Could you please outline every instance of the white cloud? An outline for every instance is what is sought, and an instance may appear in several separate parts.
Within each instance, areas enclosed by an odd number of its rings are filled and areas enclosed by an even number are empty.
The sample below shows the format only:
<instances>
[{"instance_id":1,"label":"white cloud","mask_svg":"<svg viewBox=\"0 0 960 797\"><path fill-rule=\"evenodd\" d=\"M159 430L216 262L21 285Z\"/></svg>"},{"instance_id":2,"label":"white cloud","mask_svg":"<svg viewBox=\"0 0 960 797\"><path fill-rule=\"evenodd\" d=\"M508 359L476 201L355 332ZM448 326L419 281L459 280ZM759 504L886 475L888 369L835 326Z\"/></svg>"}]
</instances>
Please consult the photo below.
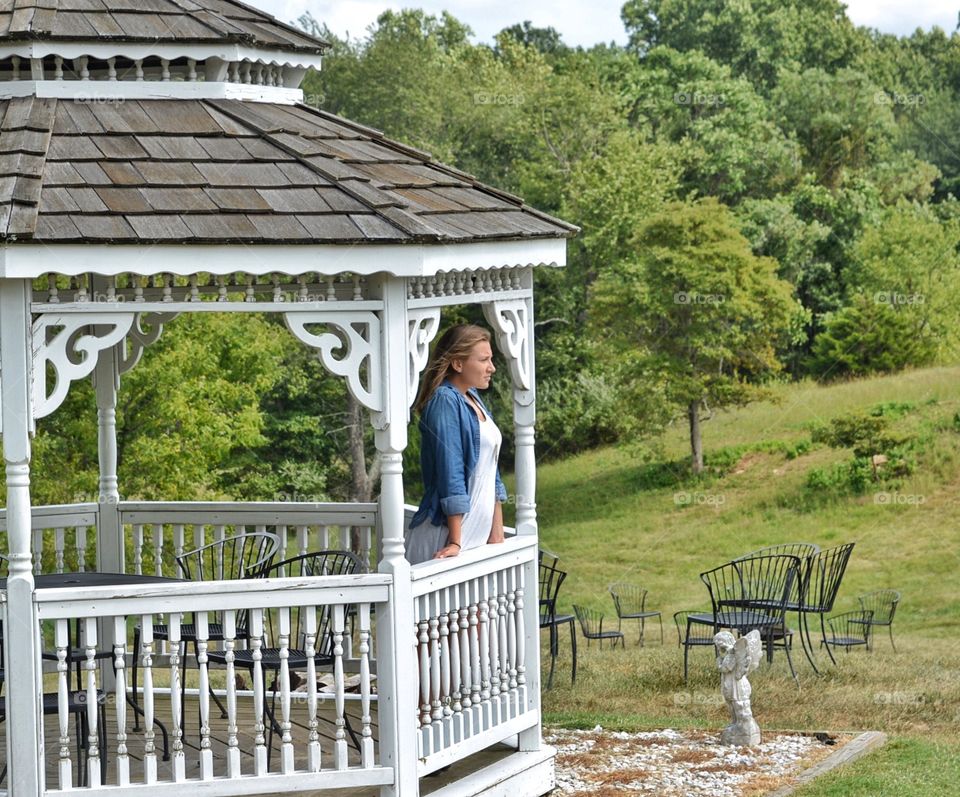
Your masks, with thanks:
<instances>
[{"instance_id":1,"label":"white cloud","mask_svg":"<svg viewBox=\"0 0 960 797\"><path fill-rule=\"evenodd\" d=\"M589 46L595 43L614 41L624 44L626 36L620 17L623 0L530 0L521 4L510 0L358 0L244 0L249 4L265 10L288 23L309 10L315 18L340 36L348 32L353 37L362 37L367 29L384 10L411 7L421 8L437 16L445 9L471 27L479 40L488 41L502 28L528 19L538 27L552 26L558 30L567 44ZM885 32L908 35L918 27L928 29L936 24L950 34L957 26L958 6L956 0L847 0L848 15L855 24L873 27Z\"/></svg>"}]
</instances>

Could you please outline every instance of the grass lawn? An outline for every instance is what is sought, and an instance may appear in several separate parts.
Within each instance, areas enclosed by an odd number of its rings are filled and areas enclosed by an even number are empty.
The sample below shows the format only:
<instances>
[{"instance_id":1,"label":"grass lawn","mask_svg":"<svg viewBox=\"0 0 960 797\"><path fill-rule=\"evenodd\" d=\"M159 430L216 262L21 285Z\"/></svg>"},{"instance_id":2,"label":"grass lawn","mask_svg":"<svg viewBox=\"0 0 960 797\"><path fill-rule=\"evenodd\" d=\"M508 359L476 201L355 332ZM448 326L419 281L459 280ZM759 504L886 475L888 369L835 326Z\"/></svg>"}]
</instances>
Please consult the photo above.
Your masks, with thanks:
<instances>
[{"instance_id":1,"label":"grass lawn","mask_svg":"<svg viewBox=\"0 0 960 797\"><path fill-rule=\"evenodd\" d=\"M878 588L897 588L904 595L893 627L898 650L894 653L884 632L875 639L875 652L838 653L838 667L822 656L824 676L816 678L795 645L800 689L791 680L782 651L754 674L754 710L762 728L839 731L876 729L888 732L892 741L882 750L798 792L803 797L835 795L960 795L960 426L960 367L929 369L828 387L806 384L783 387L778 403L764 403L720 415L704 424L704 445L711 474L694 480L683 465L688 445L683 427L667 435L662 462L642 462L627 448L603 449L539 467L538 504L542 545L558 555L569 574L561 592L561 611L578 602L614 614L606 586L613 581L637 582L650 590L649 602L664 613L666 644L660 647L655 626L648 628L646 648L635 646L635 627L627 628L628 649L614 651L581 641L577 687L569 685L569 642L561 635L561 654L554 689L544 695L545 722L567 726L639 729L698 727L719 728L725 721L711 648L692 648L690 683L682 683L682 654L671 616L674 611L710 606L698 573L763 545L792 541L814 542L826 547L855 540L856 545L834 612L856 608L856 594ZM808 473L852 460L852 452L811 443L811 427L843 414L895 402L904 410L893 421L892 432L927 440L914 454L914 472L898 479L884 478L858 494L808 486Z\"/></svg>"}]
</instances>

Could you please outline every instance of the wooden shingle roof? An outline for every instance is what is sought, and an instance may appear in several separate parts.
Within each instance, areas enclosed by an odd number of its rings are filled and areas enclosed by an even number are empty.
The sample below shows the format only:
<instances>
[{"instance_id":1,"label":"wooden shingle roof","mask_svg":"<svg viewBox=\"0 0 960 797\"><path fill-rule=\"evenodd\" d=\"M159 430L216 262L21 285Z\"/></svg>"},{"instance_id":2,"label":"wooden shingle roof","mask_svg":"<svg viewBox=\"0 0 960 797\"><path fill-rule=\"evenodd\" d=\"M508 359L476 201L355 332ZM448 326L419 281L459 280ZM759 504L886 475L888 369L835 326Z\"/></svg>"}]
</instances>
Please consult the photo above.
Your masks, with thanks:
<instances>
[{"instance_id":1,"label":"wooden shingle roof","mask_svg":"<svg viewBox=\"0 0 960 797\"><path fill-rule=\"evenodd\" d=\"M410 243L570 237L577 228L525 206L520 199L483 185L471 176L431 160L428 154L387 139L379 132L307 106L289 106L226 100L161 100L91 103L69 100L21 98L0 102L0 238L53 243Z\"/></svg>"},{"instance_id":2,"label":"wooden shingle roof","mask_svg":"<svg viewBox=\"0 0 960 797\"><path fill-rule=\"evenodd\" d=\"M1 0L0 5L0 36L8 40L80 40L167 43L207 43L234 44L294 52L321 54L327 44L277 20L268 14L234 0Z\"/></svg>"}]
</instances>

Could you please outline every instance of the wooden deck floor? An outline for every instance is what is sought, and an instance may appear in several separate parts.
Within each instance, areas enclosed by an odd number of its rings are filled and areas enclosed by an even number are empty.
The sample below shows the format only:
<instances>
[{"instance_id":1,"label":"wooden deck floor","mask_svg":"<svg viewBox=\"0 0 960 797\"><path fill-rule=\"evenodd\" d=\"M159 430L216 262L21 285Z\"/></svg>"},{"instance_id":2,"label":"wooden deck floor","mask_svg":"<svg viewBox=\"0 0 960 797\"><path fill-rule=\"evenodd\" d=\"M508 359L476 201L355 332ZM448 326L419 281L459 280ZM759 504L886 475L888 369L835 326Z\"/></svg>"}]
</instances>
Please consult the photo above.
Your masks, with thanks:
<instances>
[{"instance_id":1,"label":"wooden deck floor","mask_svg":"<svg viewBox=\"0 0 960 797\"><path fill-rule=\"evenodd\" d=\"M448 769L421 780L421 794L428 794L510 755L512 749L504 745L497 746L455 764ZM188 694L186 700L187 733L183 738L187 779L199 777L200 765L199 710L197 696ZM238 734L243 774L253 774L254 722L251 700L241 700L238 706ZM139 730L134 729L134 712L128 705L127 718L127 742L132 782L143 782L144 725L141 717ZM45 743L47 759L46 776L48 789L60 789L57 759L59 744L57 715L44 716ZM215 775L226 775L227 723L211 700L211 738ZM332 768L336 727L334 723L333 699L321 702L319 730L323 768ZM297 769L306 767L307 707L301 703L292 706L291 719ZM107 713L107 784L116 784L116 713L109 707ZM75 717L71 716L70 733L73 787L77 789L84 770L85 755L80 752L78 765L78 729ZM313 793L319 797L379 797L379 788L366 787L329 790ZM162 737L158 728L155 740L158 757L158 774L161 781L171 779L171 762L162 760ZM168 696L158 695L155 702L155 713L170 729L170 704ZM355 731L361 729L359 700L347 699L346 712ZM279 738L274 735L270 765L273 772L279 767ZM375 760L379 760L377 711L373 703L372 727L375 744ZM348 743L349 767L360 766L360 755L352 743ZM0 723L0 761L5 759L7 723ZM0 794L10 785L5 782L0 785ZM299 792L304 797L311 797L311 793Z\"/></svg>"}]
</instances>

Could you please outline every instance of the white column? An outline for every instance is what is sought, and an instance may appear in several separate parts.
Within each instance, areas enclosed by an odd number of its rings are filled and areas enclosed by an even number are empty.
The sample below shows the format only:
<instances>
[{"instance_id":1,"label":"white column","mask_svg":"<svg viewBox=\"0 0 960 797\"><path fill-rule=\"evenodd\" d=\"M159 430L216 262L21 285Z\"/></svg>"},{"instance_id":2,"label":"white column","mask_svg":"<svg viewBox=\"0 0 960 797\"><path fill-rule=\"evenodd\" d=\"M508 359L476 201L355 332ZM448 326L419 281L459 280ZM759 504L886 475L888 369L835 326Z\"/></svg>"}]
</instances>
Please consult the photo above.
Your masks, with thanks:
<instances>
[{"instance_id":1,"label":"white column","mask_svg":"<svg viewBox=\"0 0 960 797\"><path fill-rule=\"evenodd\" d=\"M31 319L29 309L32 289L30 280L0 279L0 364L3 454L6 474L8 547L9 565L7 584L7 621L4 628L5 680L16 688L7 688L7 784L15 784L16 795L41 795L44 790L44 767L41 716L42 689L37 619L33 602L34 583L31 560L30 437L31 425Z\"/></svg>"},{"instance_id":2,"label":"white column","mask_svg":"<svg viewBox=\"0 0 960 797\"><path fill-rule=\"evenodd\" d=\"M98 524L97 555L98 570L102 572L122 572L124 567L124 548L118 508L119 499L117 470L118 464L116 426L116 411L119 380L118 352L116 345L100 351L93 374L98 416L99 486L97 501L98 505ZM107 282L113 278L95 276L93 286L95 293L107 295ZM96 330L98 336L105 335L111 330L107 326Z\"/></svg>"},{"instance_id":3,"label":"white column","mask_svg":"<svg viewBox=\"0 0 960 797\"><path fill-rule=\"evenodd\" d=\"M402 473L402 453L407 443L408 408L407 404L408 338L405 283L400 279L383 276L374 288L384 302L381 335L382 386L384 411L374 416L377 454L381 462L381 487L379 510L383 554L378 570L393 575L389 603L377 605L377 634L378 694L381 764L394 768L394 783L381 789L381 797L416 797L419 793L417 769L417 693L416 638L414 632L414 612L409 564L404 557L404 495Z\"/></svg>"},{"instance_id":4,"label":"white column","mask_svg":"<svg viewBox=\"0 0 960 797\"><path fill-rule=\"evenodd\" d=\"M515 433L516 527L518 535L536 537L538 533L536 509L535 398L534 313L532 293L533 283L532 269L524 269L521 286L531 292L524 300L508 300L484 305L485 317L494 329L499 348L508 361L513 387L513 409ZM540 646L539 642L538 563L534 560L524 566L523 607L525 669L528 710L540 709ZM542 743L542 726L538 725L519 734L519 749L523 751L540 750Z\"/></svg>"}]
</instances>

